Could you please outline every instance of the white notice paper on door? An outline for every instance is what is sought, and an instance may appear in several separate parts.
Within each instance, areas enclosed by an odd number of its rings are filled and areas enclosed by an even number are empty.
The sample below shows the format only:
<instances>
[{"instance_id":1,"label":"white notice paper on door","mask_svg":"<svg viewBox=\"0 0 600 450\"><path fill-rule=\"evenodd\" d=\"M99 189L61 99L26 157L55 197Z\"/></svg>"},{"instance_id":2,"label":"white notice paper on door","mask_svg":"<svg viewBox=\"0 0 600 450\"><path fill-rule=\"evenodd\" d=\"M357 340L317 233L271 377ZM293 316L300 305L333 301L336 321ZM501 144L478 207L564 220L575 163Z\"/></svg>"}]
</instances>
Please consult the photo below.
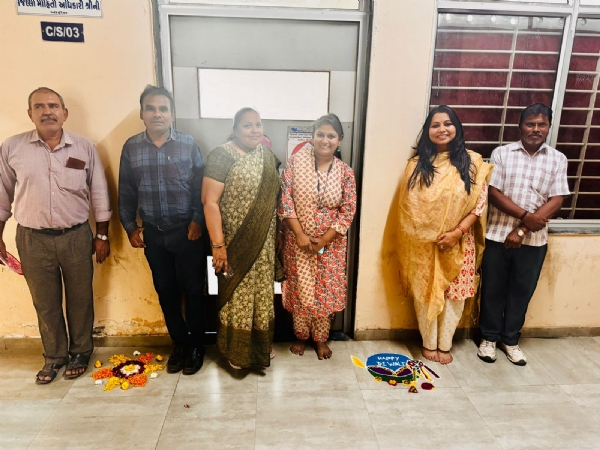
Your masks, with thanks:
<instances>
[{"instance_id":1,"label":"white notice paper on door","mask_svg":"<svg viewBox=\"0 0 600 450\"><path fill-rule=\"evenodd\" d=\"M273 120L287 120L312 121L328 113L330 72L265 71L252 70L199 69L200 118L232 119L236 112L243 107L251 107L258 111L262 119Z\"/></svg>"}]
</instances>

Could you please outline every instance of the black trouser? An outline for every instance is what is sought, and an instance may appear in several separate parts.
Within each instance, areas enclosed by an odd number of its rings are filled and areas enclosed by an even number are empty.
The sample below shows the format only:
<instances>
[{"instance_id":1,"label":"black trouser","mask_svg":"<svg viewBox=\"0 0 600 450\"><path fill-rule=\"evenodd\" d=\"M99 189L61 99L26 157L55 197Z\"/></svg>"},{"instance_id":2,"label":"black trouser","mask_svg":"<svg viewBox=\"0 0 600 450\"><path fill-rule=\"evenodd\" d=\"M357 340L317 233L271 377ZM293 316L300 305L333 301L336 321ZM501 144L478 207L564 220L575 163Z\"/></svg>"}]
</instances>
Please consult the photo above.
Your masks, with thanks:
<instances>
[{"instance_id":1,"label":"black trouser","mask_svg":"<svg viewBox=\"0 0 600 450\"><path fill-rule=\"evenodd\" d=\"M144 241L146 245L145 254L151 269L154 284L165 319L167 328L175 346L196 347L202 347L204 341L205 325L205 297L204 292L206 273L206 258L204 236L195 241L191 241L187 238L188 230L186 225L167 231L161 231L151 224L144 223ZM185 295L185 319L182 311L182 290Z\"/></svg>"},{"instance_id":2,"label":"black trouser","mask_svg":"<svg viewBox=\"0 0 600 450\"><path fill-rule=\"evenodd\" d=\"M479 323L482 339L495 342L500 340L507 345L518 345L521 329L524 323L528 305L537 285L547 250L547 245L539 247L523 245L519 248L505 249L504 244L486 239L486 246L482 263L482 291Z\"/></svg>"},{"instance_id":3,"label":"black trouser","mask_svg":"<svg viewBox=\"0 0 600 450\"><path fill-rule=\"evenodd\" d=\"M51 235L19 225L17 229L16 242L22 264L22 269L31 294L38 319L39 329L44 350L45 363L66 363L70 355L81 353L89 356L93 350L92 334L94 319L94 309L92 284L94 268L92 258L93 233L87 222L62 234ZM66 323L63 311L63 287L65 294Z\"/></svg>"}]
</instances>

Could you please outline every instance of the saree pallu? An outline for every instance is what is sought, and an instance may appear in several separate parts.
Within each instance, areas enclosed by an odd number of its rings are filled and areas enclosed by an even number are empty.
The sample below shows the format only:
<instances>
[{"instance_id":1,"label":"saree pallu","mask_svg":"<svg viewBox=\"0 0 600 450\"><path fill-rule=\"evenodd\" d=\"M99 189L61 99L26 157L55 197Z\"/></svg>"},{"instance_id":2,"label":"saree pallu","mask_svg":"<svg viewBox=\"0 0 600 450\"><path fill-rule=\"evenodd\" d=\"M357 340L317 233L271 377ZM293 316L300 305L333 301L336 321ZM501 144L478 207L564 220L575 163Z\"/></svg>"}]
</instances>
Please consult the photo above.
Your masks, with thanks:
<instances>
[{"instance_id":1,"label":"saree pallu","mask_svg":"<svg viewBox=\"0 0 600 450\"><path fill-rule=\"evenodd\" d=\"M269 149L261 144L254 150L242 156L231 145L225 144L212 151L208 158L205 175L225 184L220 203L223 230L227 247L228 263L234 273L230 281L219 276L219 294L218 298L219 324L217 335L217 349L226 358L236 365L247 368L252 365L270 366L269 356L274 332L274 276L275 254L275 211L280 185L280 179L277 167L279 162Z\"/></svg>"},{"instance_id":2,"label":"saree pallu","mask_svg":"<svg viewBox=\"0 0 600 450\"><path fill-rule=\"evenodd\" d=\"M457 169L452 165L448 153L438 154L434 163L436 172L431 187L421 186L418 180L412 189L408 189L408 181L416 166L418 159L410 159L401 182L399 201L398 251L400 267L400 277L403 291L417 302L428 304L427 320L432 321L442 312L445 304L444 293L453 281L458 276L464 261L465 247L464 238L450 250L440 251L436 244L437 237L445 232L454 230L461 220L469 214L476 206L480 196L482 187L491 173L492 166L484 162L480 155L468 150L475 173L475 184L471 184L471 194L466 193L464 183ZM477 269L479 269L484 243L485 230L479 218L473 227L477 252Z\"/></svg>"}]
</instances>

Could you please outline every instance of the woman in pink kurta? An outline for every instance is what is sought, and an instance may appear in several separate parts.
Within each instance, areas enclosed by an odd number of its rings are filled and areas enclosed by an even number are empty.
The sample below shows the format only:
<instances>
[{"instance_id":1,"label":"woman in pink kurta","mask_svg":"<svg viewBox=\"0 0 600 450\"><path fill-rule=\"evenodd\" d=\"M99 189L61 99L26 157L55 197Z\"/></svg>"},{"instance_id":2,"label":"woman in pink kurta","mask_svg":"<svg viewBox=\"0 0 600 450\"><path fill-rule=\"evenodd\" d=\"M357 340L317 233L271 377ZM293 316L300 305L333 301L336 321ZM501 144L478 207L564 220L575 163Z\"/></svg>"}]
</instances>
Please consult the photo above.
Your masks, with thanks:
<instances>
[{"instance_id":1,"label":"woman in pink kurta","mask_svg":"<svg viewBox=\"0 0 600 450\"><path fill-rule=\"evenodd\" d=\"M294 331L298 340L289 348L294 354L303 355L307 340L312 336L319 360L331 357L331 351L325 343L328 339L332 314L345 309L347 292L346 265L347 231L352 222L356 209L356 185L352 169L334 155L343 139L343 129L337 116L330 114L316 121L313 127L313 137L314 147L306 147L290 159L283 173L282 196L278 212L280 219L286 224L284 256L285 277L282 293L284 307L293 314Z\"/></svg>"}]
</instances>

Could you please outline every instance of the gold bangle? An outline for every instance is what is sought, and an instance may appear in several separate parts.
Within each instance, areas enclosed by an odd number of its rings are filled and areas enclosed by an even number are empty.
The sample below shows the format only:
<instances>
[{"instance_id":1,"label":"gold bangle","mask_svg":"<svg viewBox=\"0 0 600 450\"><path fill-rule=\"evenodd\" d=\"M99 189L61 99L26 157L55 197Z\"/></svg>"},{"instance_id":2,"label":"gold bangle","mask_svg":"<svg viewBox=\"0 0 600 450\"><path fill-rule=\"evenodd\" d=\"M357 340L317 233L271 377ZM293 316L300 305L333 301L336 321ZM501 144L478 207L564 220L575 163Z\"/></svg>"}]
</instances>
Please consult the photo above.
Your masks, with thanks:
<instances>
[{"instance_id":1,"label":"gold bangle","mask_svg":"<svg viewBox=\"0 0 600 450\"><path fill-rule=\"evenodd\" d=\"M467 234L467 230L466 230L459 225L457 225L456 228L460 230L462 232L463 236L466 234Z\"/></svg>"},{"instance_id":2,"label":"gold bangle","mask_svg":"<svg viewBox=\"0 0 600 450\"><path fill-rule=\"evenodd\" d=\"M280 233L284 235L286 234L282 231L280 229L279 231L278 229L278 233Z\"/></svg>"},{"instance_id":3,"label":"gold bangle","mask_svg":"<svg viewBox=\"0 0 600 450\"><path fill-rule=\"evenodd\" d=\"M211 244L211 246L213 249L218 248L226 247L224 246L226 245L224 242L223 244L215 245L216 244Z\"/></svg>"}]
</instances>

